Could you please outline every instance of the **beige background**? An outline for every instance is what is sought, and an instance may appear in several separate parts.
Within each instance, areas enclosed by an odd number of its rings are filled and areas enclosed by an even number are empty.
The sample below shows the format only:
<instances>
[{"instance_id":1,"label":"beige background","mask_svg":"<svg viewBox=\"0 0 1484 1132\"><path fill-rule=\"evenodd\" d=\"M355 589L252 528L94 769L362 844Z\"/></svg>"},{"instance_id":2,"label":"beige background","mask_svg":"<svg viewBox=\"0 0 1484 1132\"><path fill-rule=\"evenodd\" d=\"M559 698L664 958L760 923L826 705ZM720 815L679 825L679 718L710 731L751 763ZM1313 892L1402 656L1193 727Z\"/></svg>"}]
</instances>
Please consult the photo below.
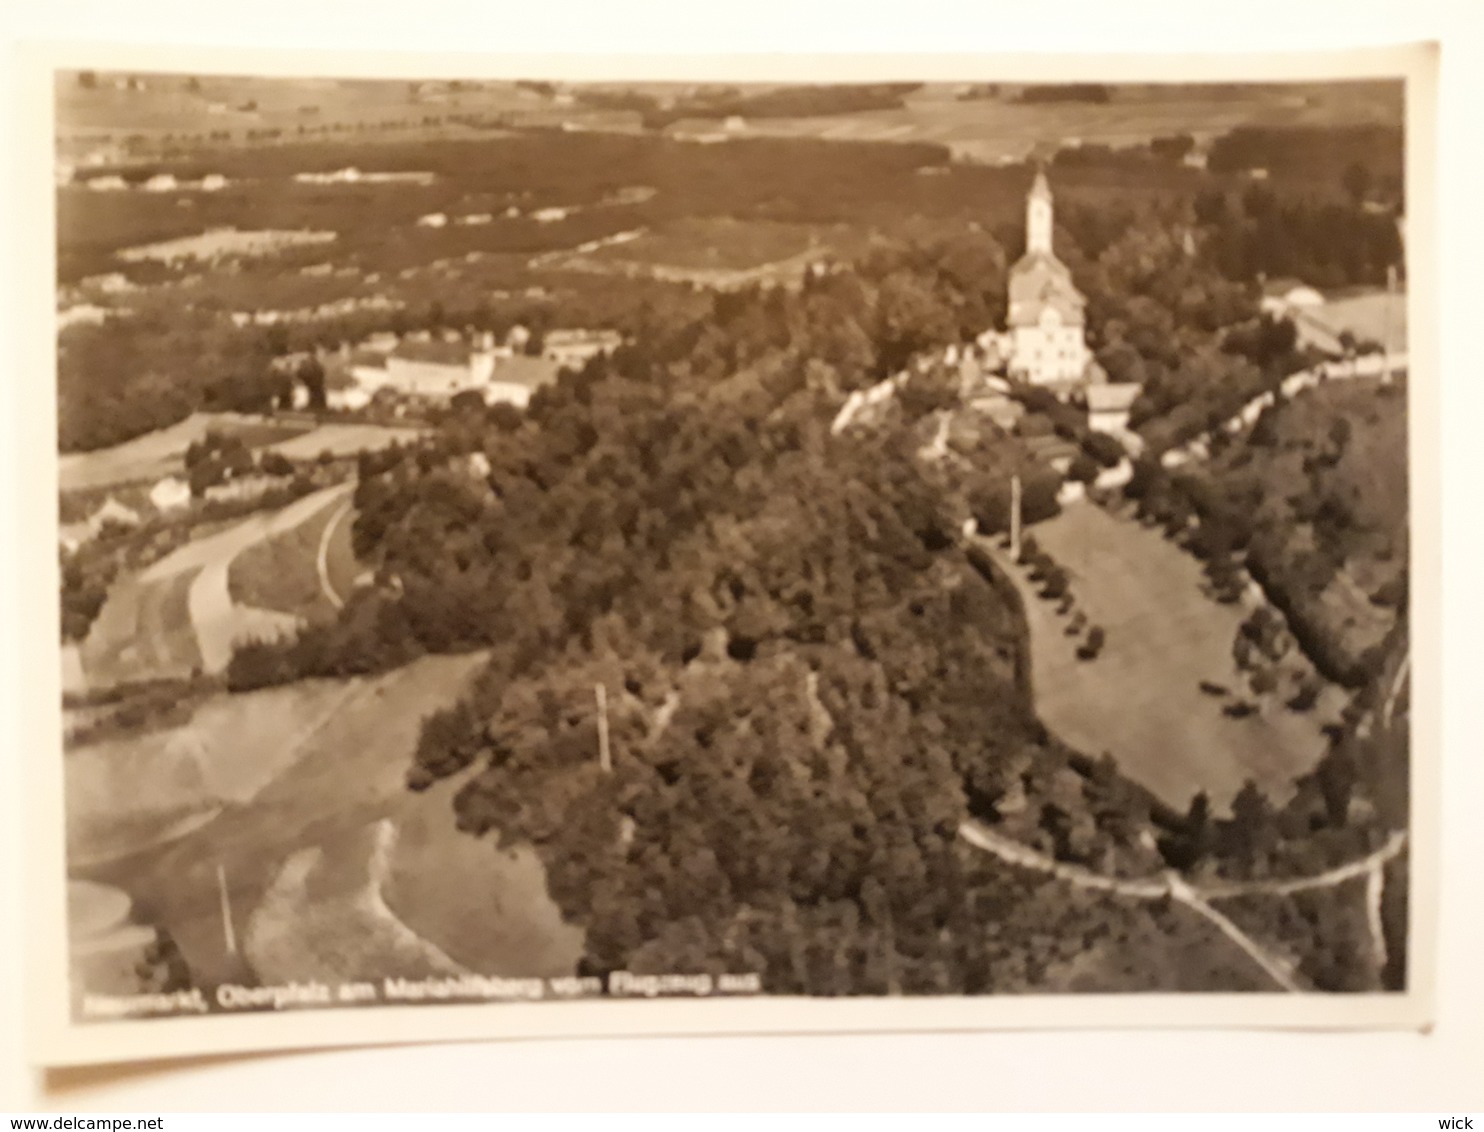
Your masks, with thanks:
<instances>
[{"instance_id":1,"label":"beige background","mask_svg":"<svg viewBox=\"0 0 1484 1132\"><path fill-rule=\"evenodd\" d=\"M1063 1108L1329 1108L1478 1110L1484 1097L1484 996L1481 992L1481 783L1477 667L1469 644L1483 637L1472 556L1480 448L1473 435L1483 407L1469 335L1480 247L1476 208L1484 200L1477 149L1484 42L1476 4L1418 0L1405 5L1318 0L1229 4L1197 21L1190 0L1127 2L857 4L715 3L490 3L269 0L232 6L138 0L127 4L22 1L6 12L7 38L209 42L271 47L455 50L477 43L499 51L902 51L1318 49L1425 39L1444 40L1440 161L1444 404L1441 443L1447 460L1445 598L1442 933L1439 951L1437 1026L1432 1034L1028 1033L511 1043L367 1050L38 1075L24 1066L20 1031L21 931L0 938L0 1109L151 1111L253 1108L711 1107L772 1106ZM22 748L8 727L0 731L0 925L20 925L21 873L37 850L25 840L23 765L48 752ZM8 629L28 610L15 582L16 456L29 419L9 410L0 417L0 624ZM0 408L26 375L12 363L18 311L34 306L35 275L18 279L10 240L0 271L8 285L0 302ZM0 654L0 721L20 718L18 674L32 665L7 630ZM18 112L9 85L3 89L5 144L12 144ZM21 223L7 195L2 230L11 237Z\"/></svg>"}]
</instances>

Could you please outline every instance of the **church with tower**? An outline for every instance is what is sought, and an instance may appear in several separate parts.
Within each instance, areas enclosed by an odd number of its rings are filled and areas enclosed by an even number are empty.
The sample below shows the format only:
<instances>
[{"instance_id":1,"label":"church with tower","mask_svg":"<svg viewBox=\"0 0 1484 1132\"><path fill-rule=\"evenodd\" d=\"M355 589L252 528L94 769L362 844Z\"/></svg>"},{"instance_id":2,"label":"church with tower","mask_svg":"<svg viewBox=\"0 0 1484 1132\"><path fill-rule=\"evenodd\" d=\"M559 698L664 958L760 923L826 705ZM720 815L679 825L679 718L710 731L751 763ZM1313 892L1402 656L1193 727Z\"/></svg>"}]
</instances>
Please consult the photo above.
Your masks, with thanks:
<instances>
[{"instance_id":1,"label":"church with tower","mask_svg":"<svg viewBox=\"0 0 1484 1132\"><path fill-rule=\"evenodd\" d=\"M1047 387L1064 397L1096 381L1099 372L1085 341L1085 299L1072 280L1069 269L1056 257L1053 248L1053 197L1044 171L1038 171L1027 200L1025 254L1011 267L1008 282L1007 340L1007 372L1012 378Z\"/></svg>"}]
</instances>

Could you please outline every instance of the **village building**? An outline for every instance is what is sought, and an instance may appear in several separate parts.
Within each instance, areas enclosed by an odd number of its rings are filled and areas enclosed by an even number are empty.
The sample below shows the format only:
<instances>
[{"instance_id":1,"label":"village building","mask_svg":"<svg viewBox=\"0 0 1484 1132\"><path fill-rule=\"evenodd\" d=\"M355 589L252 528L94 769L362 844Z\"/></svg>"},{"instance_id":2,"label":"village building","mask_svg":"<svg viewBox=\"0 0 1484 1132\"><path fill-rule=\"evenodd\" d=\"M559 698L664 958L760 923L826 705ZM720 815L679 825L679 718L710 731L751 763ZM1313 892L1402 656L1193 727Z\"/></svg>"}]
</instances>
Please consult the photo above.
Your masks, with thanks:
<instances>
[{"instance_id":1,"label":"village building","mask_svg":"<svg viewBox=\"0 0 1484 1132\"><path fill-rule=\"evenodd\" d=\"M109 496L87 520L87 525L91 536L97 538L107 527L124 528L132 528L140 525L141 517L137 511Z\"/></svg>"},{"instance_id":2,"label":"village building","mask_svg":"<svg viewBox=\"0 0 1484 1132\"><path fill-rule=\"evenodd\" d=\"M520 409L526 408L534 391L555 381L559 367L547 358L516 354L500 362L495 368L484 392L486 403L491 405L505 403Z\"/></svg>"},{"instance_id":3,"label":"village building","mask_svg":"<svg viewBox=\"0 0 1484 1132\"><path fill-rule=\"evenodd\" d=\"M548 331L542 343L542 356L564 367L579 367L600 354L612 354L622 343L622 335L612 330L569 329Z\"/></svg>"},{"instance_id":4,"label":"village building","mask_svg":"<svg viewBox=\"0 0 1484 1132\"><path fill-rule=\"evenodd\" d=\"M1025 255L1010 269L1007 324L1010 343L1008 369L1011 376L1035 385L1051 387L1065 397L1087 383L1091 356L1085 341L1085 299L1072 280L1069 269L1055 256L1052 245L1053 223L1053 199L1044 171L1038 173L1027 200Z\"/></svg>"},{"instance_id":5,"label":"village building","mask_svg":"<svg viewBox=\"0 0 1484 1132\"><path fill-rule=\"evenodd\" d=\"M553 358L515 353L509 346L496 346L492 335L485 335L473 344L463 339L452 341L430 338L404 340L377 362L375 354L358 353L349 366L350 382L327 381L327 405L331 408L353 410L366 407L382 391L408 398L446 402L462 392L477 391L488 404L507 403L524 409L535 389L554 381L562 365Z\"/></svg>"},{"instance_id":6,"label":"village building","mask_svg":"<svg viewBox=\"0 0 1484 1132\"><path fill-rule=\"evenodd\" d=\"M493 368L494 359L489 353L475 349L465 342L428 341L409 341L400 344L388 354L380 383L408 396L447 399L467 389L481 388L487 383Z\"/></svg>"},{"instance_id":7,"label":"village building","mask_svg":"<svg viewBox=\"0 0 1484 1132\"><path fill-rule=\"evenodd\" d=\"M1141 386L1134 383L1103 383L1089 386L1086 391L1089 427L1095 431L1107 433L1117 436L1127 432L1131 408L1141 392Z\"/></svg>"}]
</instances>

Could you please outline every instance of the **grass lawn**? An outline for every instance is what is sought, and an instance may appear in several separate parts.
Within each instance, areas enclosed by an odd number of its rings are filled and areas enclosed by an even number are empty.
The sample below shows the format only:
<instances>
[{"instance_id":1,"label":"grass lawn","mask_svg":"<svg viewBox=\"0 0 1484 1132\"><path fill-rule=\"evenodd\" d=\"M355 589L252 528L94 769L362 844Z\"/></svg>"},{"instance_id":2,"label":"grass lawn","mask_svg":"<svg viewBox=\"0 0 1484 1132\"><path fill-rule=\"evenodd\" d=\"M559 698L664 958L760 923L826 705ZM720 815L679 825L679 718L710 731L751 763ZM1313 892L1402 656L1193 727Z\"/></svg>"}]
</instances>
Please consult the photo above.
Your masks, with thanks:
<instances>
[{"instance_id":1,"label":"grass lawn","mask_svg":"<svg viewBox=\"0 0 1484 1132\"><path fill-rule=\"evenodd\" d=\"M1035 705L1042 720L1060 739L1094 757L1109 751L1126 774L1182 810L1197 791L1205 791L1221 813L1249 777L1279 803L1289 795L1294 776L1312 769L1327 745L1319 726L1336 717L1341 700L1338 691L1327 687L1312 712L1297 715L1277 704L1241 720L1223 716L1220 699L1202 693L1198 682L1205 680L1236 688L1238 681L1231 656L1233 639L1244 613L1241 607L1219 605L1202 594L1200 566L1194 559L1156 533L1090 504L1078 504L1032 529L1036 539L1069 573L1078 609L1106 632L1106 644L1097 660L1077 659L1078 638L1063 633L1068 621L1036 595L1022 568L1011 571L1025 598L1030 634Z\"/></svg>"}]
</instances>

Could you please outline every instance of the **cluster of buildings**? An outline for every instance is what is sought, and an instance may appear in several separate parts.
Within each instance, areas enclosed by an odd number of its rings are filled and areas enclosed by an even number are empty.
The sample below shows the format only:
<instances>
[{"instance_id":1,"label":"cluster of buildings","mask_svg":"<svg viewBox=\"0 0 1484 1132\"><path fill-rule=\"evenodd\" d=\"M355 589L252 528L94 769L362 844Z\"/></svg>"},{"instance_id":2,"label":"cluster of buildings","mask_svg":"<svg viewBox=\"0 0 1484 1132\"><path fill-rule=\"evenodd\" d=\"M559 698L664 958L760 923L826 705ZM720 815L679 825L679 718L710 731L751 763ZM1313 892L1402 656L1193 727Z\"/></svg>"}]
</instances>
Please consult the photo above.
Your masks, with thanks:
<instances>
[{"instance_id":1,"label":"cluster of buildings","mask_svg":"<svg viewBox=\"0 0 1484 1132\"><path fill-rule=\"evenodd\" d=\"M329 384L325 395L330 409L362 409L383 390L402 398L447 402L463 392L477 391L487 404L507 403L523 410L537 388L554 381L562 370L578 368L600 354L610 354L622 344L622 335L612 330L559 329L546 332L538 351L531 351L531 332L517 325L499 342L491 332L470 337L452 332L440 335L423 332L400 339L393 335L373 335L340 369L340 379Z\"/></svg>"}]
</instances>

